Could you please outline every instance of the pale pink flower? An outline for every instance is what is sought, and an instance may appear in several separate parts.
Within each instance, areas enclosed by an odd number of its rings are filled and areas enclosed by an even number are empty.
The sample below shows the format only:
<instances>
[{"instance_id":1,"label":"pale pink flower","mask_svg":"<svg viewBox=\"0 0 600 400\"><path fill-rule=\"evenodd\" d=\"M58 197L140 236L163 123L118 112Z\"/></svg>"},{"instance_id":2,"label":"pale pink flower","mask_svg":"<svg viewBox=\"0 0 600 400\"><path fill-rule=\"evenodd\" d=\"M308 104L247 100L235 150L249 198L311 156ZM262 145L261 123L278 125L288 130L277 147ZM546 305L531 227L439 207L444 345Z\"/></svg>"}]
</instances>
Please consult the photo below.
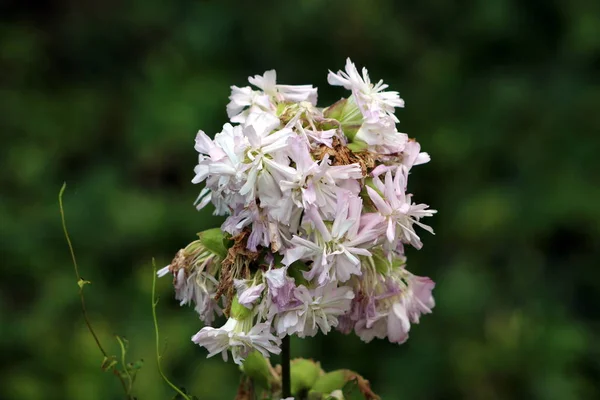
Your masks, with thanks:
<instances>
[{"instance_id":1,"label":"pale pink flower","mask_svg":"<svg viewBox=\"0 0 600 400\"><path fill-rule=\"evenodd\" d=\"M413 223L433 234L432 228L420 222L419 218L431 216L438 211L428 209L428 205L411 203L411 195L405 193L405 186L406 178L400 168L398 168L394 178L388 169L385 176L385 183L381 182L378 178L373 181L379 191L367 186L366 187L369 197L375 205L378 211L385 219L387 227L386 230L386 236L389 242L394 242L398 239L411 244L418 249L422 248L422 244L419 237L414 230Z\"/></svg>"},{"instance_id":2,"label":"pale pink flower","mask_svg":"<svg viewBox=\"0 0 600 400\"><path fill-rule=\"evenodd\" d=\"M332 280L347 281L353 275L361 275L359 256L368 256L372 254L365 248L377 240L379 233L377 226L381 221L377 215L367 215L361 221L362 200L356 196L342 195L339 199L335 217L331 229L325 224L317 208L310 208L306 210L306 214L314 226L311 237L307 239L297 236L292 237L291 244L295 246L288 249L282 262L287 265L297 260L308 260L312 261L309 271L304 273L305 278L309 280L316 278L319 285L326 284Z\"/></svg>"},{"instance_id":3,"label":"pale pink flower","mask_svg":"<svg viewBox=\"0 0 600 400\"><path fill-rule=\"evenodd\" d=\"M394 303L388 317L388 338L391 342L398 343L402 343L407 341L411 323L419 323L420 315L430 313L435 304L432 293L435 284L431 279L424 277L420 277L407 273L406 281L407 283L398 302Z\"/></svg>"},{"instance_id":4,"label":"pale pink flower","mask_svg":"<svg viewBox=\"0 0 600 400\"><path fill-rule=\"evenodd\" d=\"M238 294L238 302L243 306L249 309L252 309L257 300L260 299L265 286L263 283L257 284L255 285L253 280L244 280L234 279L234 285Z\"/></svg>"},{"instance_id":5,"label":"pale pink flower","mask_svg":"<svg viewBox=\"0 0 600 400\"><path fill-rule=\"evenodd\" d=\"M296 306L290 308L285 311L278 314L276 325L277 332L280 336L286 334L290 335L296 333L299 337L312 336L316 335L319 329L325 334L338 324L338 317L346 313L350 308L350 304L354 294L351 288L343 286L338 287L336 282L310 290L302 285L295 289L294 296L298 301Z\"/></svg>"}]
</instances>

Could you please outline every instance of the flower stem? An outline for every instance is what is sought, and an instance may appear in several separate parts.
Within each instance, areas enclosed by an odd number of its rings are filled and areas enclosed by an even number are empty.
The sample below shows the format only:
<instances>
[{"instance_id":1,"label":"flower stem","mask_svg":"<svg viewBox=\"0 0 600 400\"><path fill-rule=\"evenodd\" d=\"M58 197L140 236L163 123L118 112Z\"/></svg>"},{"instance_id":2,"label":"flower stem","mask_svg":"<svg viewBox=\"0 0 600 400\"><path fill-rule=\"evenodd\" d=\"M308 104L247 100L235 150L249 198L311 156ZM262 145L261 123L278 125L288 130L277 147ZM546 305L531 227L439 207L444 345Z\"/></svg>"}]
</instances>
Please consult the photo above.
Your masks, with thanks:
<instances>
[{"instance_id":1,"label":"flower stem","mask_svg":"<svg viewBox=\"0 0 600 400\"><path fill-rule=\"evenodd\" d=\"M286 335L282 340L281 350L282 380L282 398L286 398L291 397L290 360L290 336Z\"/></svg>"}]
</instances>

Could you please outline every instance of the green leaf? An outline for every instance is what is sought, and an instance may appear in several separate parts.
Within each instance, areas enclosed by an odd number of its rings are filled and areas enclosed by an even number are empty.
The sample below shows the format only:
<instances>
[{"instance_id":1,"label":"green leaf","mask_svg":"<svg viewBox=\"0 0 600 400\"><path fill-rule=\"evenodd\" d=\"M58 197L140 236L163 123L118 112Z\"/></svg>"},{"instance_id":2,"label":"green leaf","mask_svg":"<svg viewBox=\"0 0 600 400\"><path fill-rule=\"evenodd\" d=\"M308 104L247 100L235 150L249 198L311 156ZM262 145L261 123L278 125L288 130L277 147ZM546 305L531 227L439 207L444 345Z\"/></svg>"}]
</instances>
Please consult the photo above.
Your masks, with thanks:
<instances>
[{"instance_id":1,"label":"green leaf","mask_svg":"<svg viewBox=\"0 0 600 400\"><path fill-rule=\"evenodd\" d=\"M83 280L85 279L80 278L77 283L80 288L82 289L85 285L90 284L91 284L91 281Z\"/></svg>"},{"instance_id":2,"label":"green leaf","mask_svg":"<svg viewBox=\"0 0 600 400\"><path fill-rule=\"evenodd\" d=\"M139 360L132 363L128 363L127 368L134 371L138 370L142 368L144 364L144 360L142 359Z\"/></svg>"},{"instance_id":3,"label":"green leaf","mask_svg":"<svg viewBox=\"0 0 600 400\"><path fill-rule=\"evenodd\" d=\"M115 356L106 357L106 355L102 361L101 368L103 371L107 371L113 368L118 362Z\"/></svg>"}]
</instances>

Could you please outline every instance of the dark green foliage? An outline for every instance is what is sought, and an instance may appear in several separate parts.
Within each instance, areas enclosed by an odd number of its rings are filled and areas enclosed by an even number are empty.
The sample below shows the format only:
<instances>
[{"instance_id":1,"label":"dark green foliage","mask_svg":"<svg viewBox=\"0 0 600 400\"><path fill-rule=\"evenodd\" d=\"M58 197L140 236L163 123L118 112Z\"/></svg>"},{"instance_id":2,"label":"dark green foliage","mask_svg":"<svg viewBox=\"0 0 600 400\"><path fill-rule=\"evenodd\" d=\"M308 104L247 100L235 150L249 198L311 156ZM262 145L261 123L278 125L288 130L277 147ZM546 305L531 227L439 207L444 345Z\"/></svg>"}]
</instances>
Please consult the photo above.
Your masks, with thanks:
<instances>
[{"instance_id":1,"label":"dark green foliage","mask_svg":"<svg viewBox=\"0 0 600 400\"><path fill-rule=\"evenodd\" d=\"M411 330L411 339L402 347L376 340L367 345L355 337L338 335L291 341L292 356L318 359L326 371L348 368L362 374L383 399L583 399L600 397L599 284L598 273L600 221L600 75L600 9L594 1L494 0L471 2L362 1L289 1L260 6L255 2L149 0L141 2L48 1L36 8L28 1L2 5L0 33L0 134L0 254L3 258L0 285L0 352L2 359L0 399L121 399L122 387L113 375L101 373L99 353L83 321L70 259L62 233L55 194L65 180L70 187L64 203L82 272L89 316L109 355L120 354L115 332L132 340L127 360L147 360L136 379L134 393L139 400L166 399L174 397L156 370L152 316L149 308L152 256L161 268L199 232L220 224L208 209L198 214L192 204L201 188L190 183L197 158L192 141L198 128L214 135L225 122L229 85L246 85L246 77L275 67L281 83L318 85L321 105L331 104L348 94L326 84L327 69L342 69L347 56L368 69L373 80L383 79L406 100L399 129L417 138L433 162L413 169L409 186L416 199L440 210L430 221L437 235L423 234L423 250L408 249L408 269L436 280L436 309ZM189 340L202 326L192 308L180 308L173 298L170 278L157 281L164 373L200 399L234 399L240 370L216 357L206 360L206 352Z\"/></svg>"}]
</instances>

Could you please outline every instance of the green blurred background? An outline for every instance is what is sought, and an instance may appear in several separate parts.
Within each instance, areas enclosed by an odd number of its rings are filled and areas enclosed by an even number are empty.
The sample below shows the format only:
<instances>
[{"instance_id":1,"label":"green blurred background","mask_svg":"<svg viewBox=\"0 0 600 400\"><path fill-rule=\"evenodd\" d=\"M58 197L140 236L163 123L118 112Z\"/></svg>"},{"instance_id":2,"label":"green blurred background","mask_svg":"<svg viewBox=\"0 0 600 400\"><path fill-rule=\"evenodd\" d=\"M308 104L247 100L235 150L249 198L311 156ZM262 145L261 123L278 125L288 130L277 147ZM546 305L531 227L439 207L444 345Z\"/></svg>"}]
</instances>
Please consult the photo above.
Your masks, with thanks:
<instances>
[{"instance_id":1,"label":"green blurred background","mask_svg":"<svg viewBox=\"0 0 600 400\"><path fill-rule=\"evenodd\" d=\"M199 231L219 224L208 209L198 214L192 204L201 187L190 184L197 157L192 144L198 128L214 135L225 121L230 84L245 85L247 77L275 67L281 83L318 85L321 106L345 96L344 90L326 86L327 69L342 69L347 55L406 99L406 108L399 111L400 129L417 138L433 162L415 169L409 185L417 200L440 210L430 221L437 235L423 235L423 250L408 249L409 270L436 280L436 310L411 330L411 339L401 347L378 340L367 345L355 337L338 334L292 341L293 355L318 358L327 369L351 368L363 374L384 399L600 399L599 278L600 190L600 3L591 1L480 0L467 2L319 1L264 3L220 1L20 1L1 3L0 51L1 129L0 247L2 263L0 318L0 399L122 399L119 381L99 368L102 358L81 318L74 274L60 224L57 197L62 182L68 182L64 206L83 276L93 283L85 288L90 316L106 347L118 354L115 332L129 338L132 358L145 359L134 393L142 400L165 399L173 396L156 372L150 301L152 256L162 266ZM167 346L164 364L170 378L203 399L233 399L239 377L235 364L205 358L206 352L189 341L201 325L192 309L177 307L168 278L158 282L160 323Z\"/></svg>"}]
</instances>

